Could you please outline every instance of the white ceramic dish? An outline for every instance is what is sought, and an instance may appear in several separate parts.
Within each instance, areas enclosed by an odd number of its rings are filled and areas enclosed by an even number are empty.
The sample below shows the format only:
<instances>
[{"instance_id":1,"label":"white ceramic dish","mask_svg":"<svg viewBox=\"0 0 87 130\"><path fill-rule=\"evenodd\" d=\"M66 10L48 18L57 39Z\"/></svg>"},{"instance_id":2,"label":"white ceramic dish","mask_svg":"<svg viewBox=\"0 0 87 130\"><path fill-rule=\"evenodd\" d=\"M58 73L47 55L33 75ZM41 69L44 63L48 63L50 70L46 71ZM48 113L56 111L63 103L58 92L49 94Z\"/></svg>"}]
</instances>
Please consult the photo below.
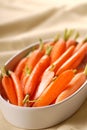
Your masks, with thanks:
<instances>
[{"instance_id":1,"label":"white ceramic dish","mask_svg":"<svg viewBox=\"0 0 87 130\"><path fill-rule=\"evenodd\" d=\"M21 107L13 105L8 102L0 95L0 108L6 120L15 126L20 128L31 129L38 129L50 127L59 123L70 117L70 116L76 112L83 103L85 100L87 96L87 82L85 82L80 88L79 90L74 93L74 94L57 104L52 105L43 107L33 108L25 107ZM19 60L25 56L30 50L31 52L32 47L36 46L39 44L37 43L32 45L31 45L23 50L19 53L13 57L5 64L6 68L12 70L16 64L17 64Z\"/></svg>"}]
</instances>

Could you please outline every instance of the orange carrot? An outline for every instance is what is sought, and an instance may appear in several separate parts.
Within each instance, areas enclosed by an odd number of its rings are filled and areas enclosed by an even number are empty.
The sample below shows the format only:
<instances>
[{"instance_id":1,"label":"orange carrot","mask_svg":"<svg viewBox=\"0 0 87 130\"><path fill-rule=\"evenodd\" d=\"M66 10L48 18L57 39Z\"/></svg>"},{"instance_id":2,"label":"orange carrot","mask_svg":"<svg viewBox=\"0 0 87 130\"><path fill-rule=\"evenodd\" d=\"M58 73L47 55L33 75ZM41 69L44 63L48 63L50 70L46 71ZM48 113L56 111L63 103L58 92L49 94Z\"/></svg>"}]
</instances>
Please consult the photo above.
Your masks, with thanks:
<instances>
[{"instance_id":1,"label":"orange carrot","mask_svg":"<svg viewBox=\"0 0 87 130\"><path fill-rule=\"evenodd\" d=\"M16 75L20 78L21 75L24 67L27 61L28 57L26 57L21 60L19 62L16 67L14 71Z\"/></svg>"},{"instance_id":2,"label":"orange carrot","mask_svg":"<svg viewBox=\"0 0 87 130\"><path fill-rule=\"evenodd\" d=\"M25 68L24 66L23 72L21 76L21 81L23 78L27 73L26 68L29 70L30 70L31 73L33 69L42 56L43 56L44 52L43 53L42 48L38 48L40 49L37 49L30 53L30 54L26 63Z\"/></svg>"},{"instance_id":3,"label":"orange carrot","mask_svg":"<svg viewBox=\"0 0 87 130\"><path fill-rule=\"evenodd\" d=\"M46 42L44 45L44 47L45 51L47 47L50 46L54 46L59 39L59 36L61 35L57 34L54 38L53 41Z\"/></svg>"},{"instance_id":4,"label":"orange carrot","mask_svg":"<svg viewBox=\"0 0 87 130\"><path fill-rule=\"evenodd\" d=\"M8 98L4 89L3 84L2 86L2 81L0 79L0 93L2 97L6 100L8 100Z\"/></svg>"},{"instance_id":5,"label":"orange carrot","mask_svg":"<svg viewBox=\"0 0 87 130\"><path fill-rule=\"evenodd\" d=\"M82 46L82 45L85 43L82 42L78 43L73 53L73 54L77 52Z\"/></svg>"},{"instance_id":6,"label":"orange carrot","mask_svg":"<svg viewBox=\"0 0 87 130\"><path fill-rule=\"evenodd\" d=\"M23 104L23 99L24 97L22 87L20 81L18 77L14 72L10 71L9 72L9 73L11 77L14 84L14 86L15 88L18 101L18 106L22 106Z\"/></svg>"},{"instance_id":7,"label":"orange carrot","mask_svg":"<svg viewBox=\"0 0 87 130\"><path fill-rule=\"evenodd\" d=\"M69 47L73 45L76 46L78 42L76 40L79 37L79 33L77 32L75 33L75 35L73 39L69 39L66 41L66 50ZM72 34L69 34L72 35ZM72 32L71 32L72 33Z\"/></svg>"},{"instance_id":8,"label":"orange carrot","mask_svg":"<svg viewBox=\"0 0 87 130\"><path fill-rule=\"evenodd\" d=\"M67 41L66 42L66 49L73 45L74 46L78 45L77 44L76 40L70 39Z\"/></svg>"},{"instance_id":9,"label":"orange carrot","mask_svg":"<svg viewBox=\"0 0 87 130\"><path fill-rule=\"evenodd\" d=\"M42 76L41 81L36 90L36 92L34 98L35 99L36 99L40 96L43 91L48 85L48 83L49 85L52 80L54 76L54 72L49 70L47 71L45 71Z\"/></svg>"},{"instance_id":10,"label":"orange carrot","mask_svg":"<svg viewBox=\"0 0 87 130\"><path fill-rule=\"evenodd\" d=\"M8 98L10 102L11 103L15 105L17 105L18 104L16 92L14 86L12 79L8 76L6 75L4 75L2 79L2 84Z\"/></svg>"},{"instance_id":11,"label":"orange carrot","mask_svg":"<svg viewBox=\"0 0 87 130\"><path fill-rule=\"evenodd\" d=\"M45 70L42 76L41 81L36 91L36 93L34 97L34 99L35 99L40 96L40 95L42 92L48 85L53 79L54 76L58 68L71 56L73 51L75 47L73 46L69 47L62 55L62 57L61 55L59 59L58 59L51 65Z\"/></svg>"},{"instance_id":12,"label":"orange carrot","mask_svg":"<svg viewBox=\"0 0 87 130\"><path fill-rule=\"evenodd\" d=\"M55 103L59 102L60 101L64 100L66 98L73 94L74 92L76 92L86 80L87 79L86 76L87 74L84 73L84 72L78 73L74 76L74 78L71 80L71 82L67 85L67 89L60 93L60 95L57 98ZM87 70L86 70L87 71ZM87 72L86 73L87 73Z\"/></svg>"},{"instance_id":13,"label":"orange carrot","mask_svg":"<svg viewBox=\"0 0 87 130\"><path fill-rule=\"evenodd\" d=\"M51 65L45 70L42 76L41 81L36 91L36 93L34 97L34 99L35 99L40 96L40 95L44 89L48 86L48 84L52 81L57 69L71 56L73 51L75 47L73 46L69 47L62 55L62 57L61 55L59 59L58 59ZM52 67L53 64L53 69Z\"/></svg>"},{"instance_id":14,"label":"orange carrot","mask_svg":"<svg viewBox=\"0 0 87 130\"><path fill-rule=\"evenodd\" d=\"M54 45L50 55L51 55L51 64L59 58L64 52L66 48L66 44L64 40L63 39L59 39L61 40L57 40L59 41Z\"/></svg>"},{"instance_id":15,"label":"orange carrot","mask_svg":"<svg viewBox=\"0 0 87 130\"><path fill-rule=\"evenodd\" d=\"M59 68L60 66L64 64L65 61L69 59L73 52L75 48L75 46L70 46L57 60L46 69L46 71L50 70L55 72L56 74L56 72Z\"/></svg>"},{"instance_id":16,"label":"orange carrot","mask_svg":"<svg viewBox=\"0 0 87 130\"><path fill-rule=\"evenodd\" d=\"M70 82L74 75L74 74L73 70L68 70L66 71L61 74L47 87L42 93L37 100L33 105L33 107L37 107L44 106L51 104L57 97L66 87L69 82Z\"/></svg>"},{"instance_id":17,"label":"orange carrot","mask_svg":"<svg viewBox=\"0 0 87 130\"><path fill-rule=\"evenodd\" d=\"M73 64L78 61L78 64L74 67L76 68L81 62L85 56L87 49L87 44L85 43L80 49L67 60L58 70L56 74L57 75L58 75L64 71L68 69L72 69L70 68L74 69Z\"/></svg>"},{"instance_id":18,"label":"orange carrot","mask_svg":"<svg viewBox=\"0 0 87 130\"><path fill-rule=\"evenodd\" d=\"M30 98L32 96L35 91L35 88L36 90L38 83L39 85L40 79L41 77L46 68L49 66L50 62L50 56L47 54L45 54L39 61L34 68L29 78L26 83L25 88L24 86L24 91L25 95L28 94L29 94Z\"/></svg>"}]
</instances>

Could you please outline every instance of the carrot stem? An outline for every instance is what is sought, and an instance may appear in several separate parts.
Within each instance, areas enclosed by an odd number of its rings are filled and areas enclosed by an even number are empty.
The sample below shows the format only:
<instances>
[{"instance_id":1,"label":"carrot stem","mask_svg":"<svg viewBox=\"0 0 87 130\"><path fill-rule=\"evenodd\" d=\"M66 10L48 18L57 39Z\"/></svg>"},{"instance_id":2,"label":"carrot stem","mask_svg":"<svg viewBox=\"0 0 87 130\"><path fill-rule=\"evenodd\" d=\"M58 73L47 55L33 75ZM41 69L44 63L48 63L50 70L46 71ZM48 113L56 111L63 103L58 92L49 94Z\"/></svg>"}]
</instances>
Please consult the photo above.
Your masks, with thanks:
<instances>
[{"instance_id":1,"label":"carrot stem","mask_svg":"<svg viewBox=\"0 0 87 130\"><path fill-rule=\"evenodd\" d=\"M42 50L44 46L42 39L40 37L39 41L40 41L39 49Z\"/></svg>"},{"instance_id":2,"label":"carrot stem","mask_svg":"<svg viewBox=\"0 0 87 130\"><path fill-rule=\"evenodd\" d=\"M52 42L56 43L59 39L60 35L58 34L54 37L54 41Z\"/></svg>"},{"instance_id":3,"label":"carrot stem","mask_svg":"<svg viewBox=\"0 0 87 130\"><path fill-rule=\"evenodd\" d=\"M71 30L65 29L64 36L64 40L67 41L73 33L74 31L72 28Z\"/></svg>"},{"instance_id":4,"label":"carrot stem","mask_svg":"<svg viewBox=\"0 0 87 130\"><path fill-rule=\"evenodd\" d=\"M52 46L47 46L46 51L45 55L46 53L46 55L50 55L52 48Z\"/></svg>"},{"instance_id":5,"label":"carrot stem","mask_svg":"<svg viewBox=\"0 0 87 130\"><path fill-rule=\"evenodd\" d=\"M26 94L26 95L23 100L23 104L28 103L32 103L38 101L36 100L32 100L28 99L30 98L29 94Z\"/></svg>"},{"instance_id":6,"label":"carrot stem","mask_svg":"<svg viewBox=\"0 0 87 130\"><path fill-rule=\"evenodd\" d=\"M84 70L85 75L87 76L87 63Z\"/></svg>"}]
</instances>

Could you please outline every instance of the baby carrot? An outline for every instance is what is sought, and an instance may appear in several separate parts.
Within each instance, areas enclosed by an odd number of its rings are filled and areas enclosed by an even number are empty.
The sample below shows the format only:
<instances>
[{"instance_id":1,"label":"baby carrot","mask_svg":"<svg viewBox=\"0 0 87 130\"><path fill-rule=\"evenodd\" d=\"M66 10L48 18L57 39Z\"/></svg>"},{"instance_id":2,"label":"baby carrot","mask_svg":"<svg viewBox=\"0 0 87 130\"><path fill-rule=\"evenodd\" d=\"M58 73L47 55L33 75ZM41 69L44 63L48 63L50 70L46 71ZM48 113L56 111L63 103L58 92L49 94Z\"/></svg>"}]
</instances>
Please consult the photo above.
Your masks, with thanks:
<instances>
[{"instance_id":1,"label":"baby carrot","mask_svg":"<svg viewBox=\"0 0 87 130\"><path fill-rule=\"evenodd\" d=\"M72 69L70 68L74 69L73 64L78 61L78 62L77 66L74 67L76 67L80 64L84 57L85 57L87 49L87 43L85 43L80 49L67 60L58 70L56 74L57 75L58 75L64 71L68 69Z\"/></svg>"},{"instance_id":2,"label":"baby carrot","mask_svg":"<svg viewBox=\"0 0 87 130\"><path fill-rule=\"evenodd\" d=\"M57 34L54 38L53 41L47 42L46 43L45 45L44 43L44 49L47 50L45 49L49 46L54 46L59 39L59 36L61 35Z\"/></svg>"},{"instance_id":3,"label":"baby carrot","mask_svg":"<svg viewBox=\"0 0 87 130\"><path fill-rule=\"evenodd\" d=\"M33 105L33 107L37 107L44 106L51 104L57 97L66 87L69 82L70 82L74 75L74 74L73 70L67 70L61 74L47 87L42 93L37 100Z\"/></svg>"},{"instance_id":4,"label":"baby carrot","mask_svg":"<svg viewBox=\"0 0 87 130\"><path fill-rule=\"evenodd\" d=\"M73 54L77 52L82 46L82 45L85 43L82 42L78 43L73 53Z\"/></svg>"},{"instance_id":5,"label":"baby carrot","mask_svg":"<svg viewBox=\"0 0 87 130\"><path fill-rule=\"evenodd\" d=\"M41 47L38 48L40 49L37 49L30 53L30 54L24 68L23 67L23 72L21 76L21 80L23 80L23 77L27 74L26 67L29 71L30 70L31 73L33 69L37 63L43 55L44 53Z\"/></svg>"},{"instance_id":6,"label":"baby carrot","mask_svg":"<svg viewBox=\"0 0 87 130\"><path fill-rule=\"evenodd\" d=\"M50 70L52 68L52 69L56 74L56 72L60 67L60 66L64 64L64 62L68 60L71 56L75 48L75 46L70 46L57 60L47 68ZM51 67L53 66L53 68Z\"/></svg>"},{"instance_id":7,"label":"baby carrot","mask_svg":"<svg viewBox=\"0 0 87 130\"><path fill-rule=\"evenodd\" d=\"M73 52L75 48L75 46L70 46L57 60L48 67L45 71L49 71L49 70L54 71L55 74L56 72L59 68L65 61L69 59Z\"/></svg>"},{"instance_id":8,"label":"baby carrot","mask_svg":"<svg viewBox=\"0 0 87 130\"><path fill-rule=\"evenodd\" d=\"M59 58L64 52L66 48L66 44L64 40L62 39L58 40L58 42L53 46L50 56L51 54L51 64Z\"/></svg>"},{"instance_id":9,"label":"baby carrot","mask_svg":"<svg viewBox=\"0 0 87 130\"><path fill-rule=\"evenodd\" d=\"M22 86L24 92L24 88L26 83L29 78L30 75L26 74L23 78L21 82L21 86Z\"/></svg>"},{"instance_id":10,"label":"baby carrot","mask_svg":"<svg viewBox=\"0 0 87 130\"><path fill-rule=\"evenodd\" d=\"M75 47L74 46L70 46L62 55L63 56L59 56L61 57L59 58L51 65L45 70L42 76L41 81L36 91L34 98L35 99L40 96L40 95L44 89L48 86L48 84L52 81L57 69L71 56L73 51ZM53 65L53 69L52 67Z\"/></svg>"},{"instance_id":11,"label":"baby carrot","mask_svg":"<svg viewBox=\"0 0 87 130\"><path fill-rule=\"evenodd\" d=\"M20 81L18 77L14 72L10 71L9 72L9 73L11 77L14 84L14 86L15 88L18 101L18 106L22 106L23 104L23 99L24 97L23 92Z\"/></svg>"},{"instance_id":12,"label":"baby carrot","mask_svg":"<svg viewBox=\"0 0 87 130\"><path fill-rule=\"evenodd\" d=\"M4 75L2 79L2 85L5 91L8 98L10 102L11 103L15 105L17 105L18 104L16 92L14 86L12 79L8 76L6 75Z\"/></svg>"},{"instance_id":13,"label":"baby carrot","mask_svg":"<svg viewBox=\"0 0 87 130\"><path fill-rule=\"evenodd\" d=\"M43 91L48 85L48 83L49 85L52 80L54 76L54 72L49 70L47 71L45 71L42 76L41 81L36 90L36 92L34 98L35 99L36 99L40 96Z\"/></svg>"},{"instance_id":14,"label":"baby carrot","mask_svg":"<svg viewBox=\"0 0 87 130\"><path fill-rule=\"evenodd\" d=\"M8 98L5 91L3 86L2 83L1 78L0 80L0 93L2 97L6 100L8 100Z\"/></svg>"},{"instance_id":15,"label":"baby carrot","mask_svg":"<svg viewBox=\"0 0 87 130\"><path fill-rule=\"evenodd\" d=\"M68 39L70 40L66 41L66 49L73 45L74 46L78 45L77 44L76 40L72 39Z\"/></svg>"},{"instance_id":16,"label":"baby carrot","mask_svg":"<svg viewBox=\"0 0 87 130\"><path fill-rule=\"evenodd\" d=\"M24 67L27 61L28 57L26 57L21 60L19 62L16 67L14 71L16 75L20 78L21 75Z\"/></svg>"},{"instance_id":17,"label":"baby carrot","mask_svg":"<svg viewBox=\"0 0 87 130\"><path fill-rule=\"evenodd\" d=\"M85 73L84 72L78 73L74 76L74 78L70 81L70 83L67 85L67 89L65 89L63 92L60 93L60 95L57 98L55 103L59 102L60 101L64 100L66 98L73 94L76 91L81 87L82 84L86 81L87 77L86 76L87 75L87 72ZM87 68L86 68L87 69ZM87 70L86 71L87 71Z\"/></svg>"},{"instance_id":18,"label":"baby carrot","mask_svg":"<svg viewBox=\"0 0 87 130\"><path fill-rule=\"evenodd\" d=\"M48 53L43 56L38 62L34 68L30 76L25 85L24 90L25 95L28 94L29 94L30 98L32 96L35 91L35 90L37 87L37 86L40 81L40 79L43 73L48 66L49 66L50 62L50 56L48 55L51 50L50 51L50 47Z\"/></svg>"},{"instance_id":19,"label":"baby carrot","mask_svg":"<svg viewBox=\"0 0 87 130\"><path fill-rule=\"evenodd\" d=\"M69 47L73 45L76 46L78 42L75 40L79 37L79 33L77 31L73 39L68 39L66 42L66 49Z\"/></svg>"}]
</instances>

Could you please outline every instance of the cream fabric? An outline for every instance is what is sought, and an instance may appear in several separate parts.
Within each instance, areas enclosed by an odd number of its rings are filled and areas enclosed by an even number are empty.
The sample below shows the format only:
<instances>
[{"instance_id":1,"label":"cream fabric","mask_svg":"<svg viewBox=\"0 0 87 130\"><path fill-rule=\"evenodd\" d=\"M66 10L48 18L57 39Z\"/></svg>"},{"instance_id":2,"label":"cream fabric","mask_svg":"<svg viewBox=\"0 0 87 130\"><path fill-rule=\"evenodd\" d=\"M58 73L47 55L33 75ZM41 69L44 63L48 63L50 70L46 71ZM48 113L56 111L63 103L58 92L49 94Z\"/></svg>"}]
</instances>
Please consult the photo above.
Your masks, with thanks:
<instances>
[{"instance_id":1,"label":"cream fabric","mask_svg":"<svg viewBox=\"0 0 87 130\"><path fill-rule=\"evenodd\" d=\"M52 38L54 37L56 33L60 33L61 35L65 28L73 28L77 30L81 33L81 36L85 37L87 34L87 4L86 0L85 1L81 0L73 1L75 0L68 1L70 0L63 0L59 1L55 0L49 0L47 1L41 0L0 0L0 66L1 66L12 56L20 50L32 43L37 41L40 38L45 39ZM48 129L46 130L87 130L87 99L85 102L79 110L71 117L62 123ZM6 121L0 110L0 130L20 130L20 129L13 126Z\"/></svg>"}]
</instances>

